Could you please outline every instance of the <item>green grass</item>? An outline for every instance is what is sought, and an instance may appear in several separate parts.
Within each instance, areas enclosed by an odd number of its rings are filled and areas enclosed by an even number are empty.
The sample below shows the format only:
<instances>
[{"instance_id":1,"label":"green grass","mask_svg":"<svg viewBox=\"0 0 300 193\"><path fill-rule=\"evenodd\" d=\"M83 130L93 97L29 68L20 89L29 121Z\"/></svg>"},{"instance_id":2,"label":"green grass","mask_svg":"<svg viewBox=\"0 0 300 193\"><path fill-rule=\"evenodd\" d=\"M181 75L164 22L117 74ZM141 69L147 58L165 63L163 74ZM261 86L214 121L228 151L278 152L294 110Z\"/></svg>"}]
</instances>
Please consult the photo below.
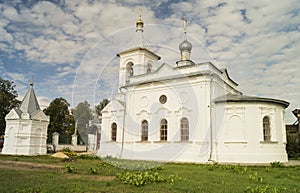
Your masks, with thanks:
<instances>
[{"instance_id":1,"label":"green grass","mask_svg":"<svg viewBox=\"0 0 300 193\"><path fill-rule=\"evenodd\" d=\"M184 192L227 193L241 193L245 192L254 193L287 193L300 192L300 166L290 167L250 166L234 166L214 164L207 165L201 164L183 164L169 163L161 165L153 162L122 161L115 159L102 160L95 158L83 157L71 162L65 162L49 156L34 156L30 157L22 156L8 156L0 155L0 173L2 178L0 181L1 192L28 192L33 193L42 192L101 192ZM37 168L33 167L36 163L59 166L62 169ZM24 166L16 164L3 164L3 161L32 162L32 167ZM137 171L131 170L136 168Z\"/></svg>"}]
</instances>

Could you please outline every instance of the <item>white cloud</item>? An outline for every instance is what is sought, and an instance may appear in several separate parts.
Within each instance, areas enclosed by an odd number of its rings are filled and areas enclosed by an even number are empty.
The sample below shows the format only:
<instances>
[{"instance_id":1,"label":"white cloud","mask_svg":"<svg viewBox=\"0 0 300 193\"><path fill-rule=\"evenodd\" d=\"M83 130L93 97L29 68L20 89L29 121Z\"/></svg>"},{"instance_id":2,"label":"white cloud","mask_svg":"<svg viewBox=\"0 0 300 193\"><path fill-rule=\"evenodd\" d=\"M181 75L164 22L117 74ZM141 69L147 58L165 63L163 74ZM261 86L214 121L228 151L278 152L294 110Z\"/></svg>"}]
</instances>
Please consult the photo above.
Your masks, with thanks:
<instances>
[{"instance_id":1,"label":"white cloud","mask_svg":"<svg viewBox=\"0 0 300 193\"><path fill-rule=\"evenodd\" d=\"M6 76L7 76L9 80L11 80L15 82L19 81L20 82L24 82L28 79L26 77L23 73L7 72L6 71Z\"/></svg>"},{"instance_id":2,"label":"white cloud","mask_svg":"<svg viewBox=\"0 0 300 193\"><path fill-rule=\"evenodd\" d=\"M51 99L45 96L37 96L38 104L39 102L40 107L42 110L46 108L50 105Z\"/></svg>"}]
</instances>

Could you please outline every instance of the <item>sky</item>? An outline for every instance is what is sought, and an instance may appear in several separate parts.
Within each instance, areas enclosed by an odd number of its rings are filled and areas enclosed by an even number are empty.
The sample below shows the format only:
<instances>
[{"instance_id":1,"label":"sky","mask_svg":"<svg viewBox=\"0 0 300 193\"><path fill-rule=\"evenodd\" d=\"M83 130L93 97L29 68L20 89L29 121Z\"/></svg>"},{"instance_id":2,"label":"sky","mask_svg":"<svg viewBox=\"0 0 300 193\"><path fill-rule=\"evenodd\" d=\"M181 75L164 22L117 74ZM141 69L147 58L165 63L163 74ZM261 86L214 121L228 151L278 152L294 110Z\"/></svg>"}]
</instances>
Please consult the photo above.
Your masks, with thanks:
<instances>
[{"instance_id":1,"label":"sky","mask_svg":"<svg viewBox=\"0 0 300 193\"><path fill-rule=\"evenodd\" d=\"M103 98L110 98L115 91L118 80L118 60L117 53L136 45L135 23L141 13L145 25L144 36L149 49L157 53L162 57L161 63L165 62L172 65L180 58L178 47L183 38L183 16L187 17L187 29L188 39L193 45L191 57L194 62L211 61L220 68L227 68L231 78L239 84L238 88L243 94L248 95L274 98L289 101L290 105L286 110L286 123L292 123L297 121L290 111L300 107L300 78L299 74L300 48L300 0L254 0L250 1L234 0L190 0L186 1L172 0L148 1L132 0L51 0L47 1L31 0L0 0L0 78L11 80L15 83L20 99L22 99L29 87L29 81L34 80L34 88L40 104L44 108L53 100L58 97L64 97L73 108L80 102L86 100L93 106L97 105Z\"/></svg>"}]
</instances>

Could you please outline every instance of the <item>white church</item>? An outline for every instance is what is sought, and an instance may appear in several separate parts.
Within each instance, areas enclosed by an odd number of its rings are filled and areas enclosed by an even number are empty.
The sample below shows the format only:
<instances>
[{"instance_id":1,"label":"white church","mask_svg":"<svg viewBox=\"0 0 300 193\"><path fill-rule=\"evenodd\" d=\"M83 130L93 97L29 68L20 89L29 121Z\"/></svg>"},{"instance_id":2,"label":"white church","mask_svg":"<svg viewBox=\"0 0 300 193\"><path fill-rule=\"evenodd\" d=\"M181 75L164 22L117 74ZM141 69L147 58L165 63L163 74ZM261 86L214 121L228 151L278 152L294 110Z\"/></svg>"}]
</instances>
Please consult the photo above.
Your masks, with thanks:
<instances>
[{"instance_id":1,"label":"white church","mask_svg":"<svg viewBox=\"0 0 300 193\"><path fill-rule=\"evenodd\" d=\"M4 142L4 146L2 150L2 154L21 155L39 155L47 153L46 145L47 135L47 130L49 122L49 116L46 116L42 110L41 110L33 88L33 84L31 81L30 87L21 103L20 107L14 108L7 114L5 118L6 122L6 126Z\"/></svg>"},{"instance_id":2,"label":"white church","mask_svg":"<svg viewBox=\"0 0 300 193\"><path fill-rule=\"evenodd\" d=\"M97 154L103 157L110 156L125 159L204 163L209 161L222 162L251 163L267 163L275 161L287 162L286 143L286 135L284 117L284 112L290 103L281 100L248 96L243 95L237 88L238 84L230 78L226 69L220 69L211 62L199 63L191 60L192 44L187 40L186 27L184 27L184 39L179 45L180 54L175 64L164 63L158 67L158 62L162 57L143 46L137 47L123 51L118 54L120 59L118 92L114 98L102 111L102 121L100 147ZM143 34L143 22L140 16L136 24L136 33Z\"/></svg>"}]
</instances>

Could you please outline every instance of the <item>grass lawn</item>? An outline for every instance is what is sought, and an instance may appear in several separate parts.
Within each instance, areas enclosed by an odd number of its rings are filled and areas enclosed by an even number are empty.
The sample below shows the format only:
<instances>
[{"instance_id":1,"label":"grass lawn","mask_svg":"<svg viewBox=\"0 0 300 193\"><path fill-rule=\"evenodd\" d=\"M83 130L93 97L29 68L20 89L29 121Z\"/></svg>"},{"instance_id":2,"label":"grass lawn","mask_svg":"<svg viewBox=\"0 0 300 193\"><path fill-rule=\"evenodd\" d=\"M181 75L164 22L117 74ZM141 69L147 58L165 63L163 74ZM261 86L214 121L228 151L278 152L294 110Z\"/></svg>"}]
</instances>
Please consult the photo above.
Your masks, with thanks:
<instances>
[{"instance_id":1,"label":"grass lawn","mask_svg":"<svg viewBox=\"0 0 300 193\"><path fill-rule=\"evenodd\" d=\"M49 156L34 156L30 157L22 156L10 156L0 155L0 172L1 176L0 185L0 192L15 193L20 192L25 193L49 192L53 193L64 192L135 192L195 192L216 193L220 192L237 193L275 193L282 192L287 193L300 192L300 166L282 167L279 163L272 166L239 166L212 164L188 164L168 163L161 165L152 165L157 163L149 162L108 159L91 158L87 156L77 157L72 161L62 161L57 158L53 158ZM133 168L142 170L136 171L132 170Z\"/></svg>"}]
</instances>

